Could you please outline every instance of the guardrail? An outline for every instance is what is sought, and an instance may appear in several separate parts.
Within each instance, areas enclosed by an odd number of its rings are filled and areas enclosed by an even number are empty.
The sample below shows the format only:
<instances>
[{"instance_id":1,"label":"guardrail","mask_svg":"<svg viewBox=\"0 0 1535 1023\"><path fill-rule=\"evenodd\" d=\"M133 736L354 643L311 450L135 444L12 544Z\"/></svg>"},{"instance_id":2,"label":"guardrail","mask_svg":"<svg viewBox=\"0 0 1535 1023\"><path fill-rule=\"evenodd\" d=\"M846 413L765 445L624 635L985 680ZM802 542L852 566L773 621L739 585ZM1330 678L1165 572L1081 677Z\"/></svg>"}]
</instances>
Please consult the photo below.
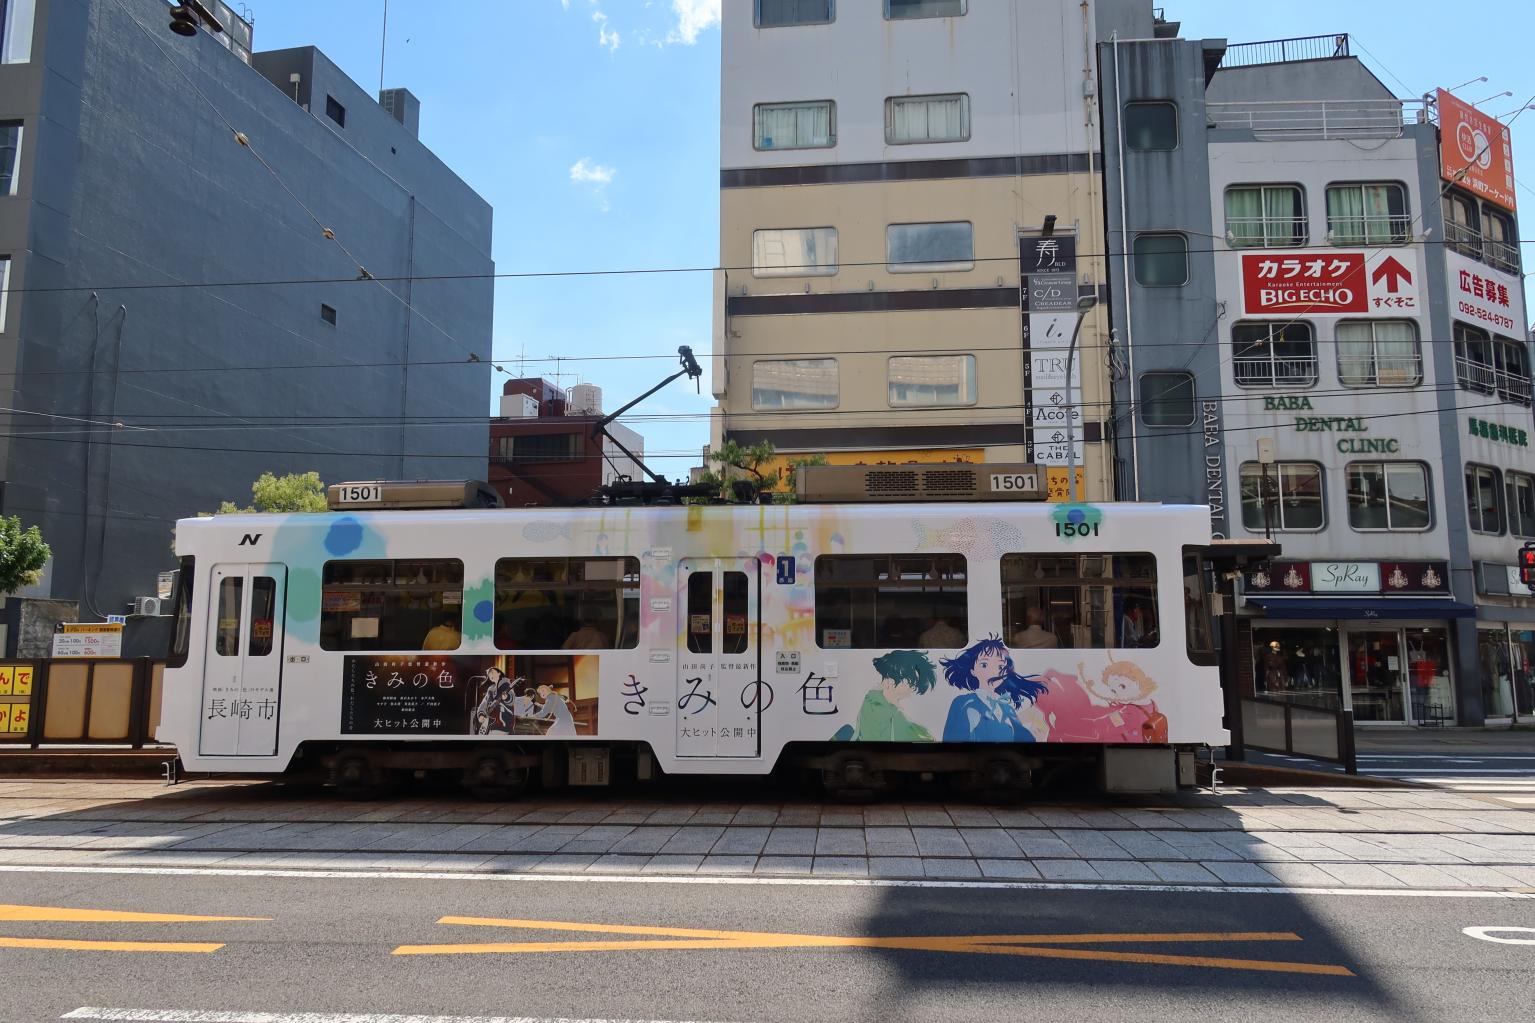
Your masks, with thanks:
<instances>
[{"instance_id":1,"label":"guardrail","mask_svg":"<svg viewBox=\"0 0 1535 1023\"><path fill-rule=\"evenodd\" d=\"M1353 712L1305 706L1278 700L1242 697L1241 702L1242 744L1249 749L1308 758L1341 765L1348 774L1357 774Z\"/></svg>"},{"instance_id":2,"label":"guardrail","mask_svg":"<svg viewBox=\"0 0 1535 1023\"><path fill-rule=\"evenodd\" d=\"M1274 63L1347 57L1351 55L1351 42L1348 34L1334 34L1271 40L1235 44L1228 47L1221 64L1222 69Z\"/></svg>"},{"instance_id":3,"label":"guardrail","mask_svg":"<svg viewBox=\"0 0 1535 1023\"><path fill-rule=\"evenodd\" d=\"M0 661L0 746L94 745L127 746L137 749L153 742L160 712L164 664L147 658L132 660L51 659Z\"/></svg>"}]
</instances>

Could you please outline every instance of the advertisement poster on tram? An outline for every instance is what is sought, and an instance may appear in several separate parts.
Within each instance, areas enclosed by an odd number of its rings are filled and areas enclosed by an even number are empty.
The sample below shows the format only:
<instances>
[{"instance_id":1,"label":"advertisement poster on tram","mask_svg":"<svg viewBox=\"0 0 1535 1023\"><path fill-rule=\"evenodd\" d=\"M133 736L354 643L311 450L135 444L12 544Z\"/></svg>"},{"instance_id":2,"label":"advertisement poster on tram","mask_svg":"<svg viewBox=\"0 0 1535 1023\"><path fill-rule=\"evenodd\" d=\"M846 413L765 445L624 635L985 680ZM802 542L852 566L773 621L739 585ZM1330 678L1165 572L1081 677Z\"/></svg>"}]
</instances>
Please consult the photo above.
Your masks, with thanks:
<instances>
[{"instance_id":1,"label":"advertisement poster on tram","mask_svg":"<svg viewBox=\"0 0 1535 1023\"><path fill-rule=\"evenodd\" d=\"M458 656L383 654L345 657L341 733L351 735L429 736L504 736L563 738L597 735L598 716L598 657L594 655L552 656Z\"/></svg>"}]
</instances>

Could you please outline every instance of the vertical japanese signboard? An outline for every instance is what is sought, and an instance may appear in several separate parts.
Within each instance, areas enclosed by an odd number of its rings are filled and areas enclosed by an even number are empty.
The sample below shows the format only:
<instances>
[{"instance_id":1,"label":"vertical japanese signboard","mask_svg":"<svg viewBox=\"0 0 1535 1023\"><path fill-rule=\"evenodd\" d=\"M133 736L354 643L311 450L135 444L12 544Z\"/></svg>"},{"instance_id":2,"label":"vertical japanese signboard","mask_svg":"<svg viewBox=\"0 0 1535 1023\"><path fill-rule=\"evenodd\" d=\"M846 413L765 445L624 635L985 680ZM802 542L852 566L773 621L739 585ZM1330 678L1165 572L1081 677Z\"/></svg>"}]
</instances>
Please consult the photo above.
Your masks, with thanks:
<instances>
[{"instance_id":1,"label":"vertical japanese signboard","mask_svg":"<svg viewBox=\"0 0 1535 1023\"><path fill-rule=\"evenodd\" d=\"M1445 181L1461 185L1480 197L1512 211L1517 210L1511 136L1507 126L1444 90L1438 90L1438 101L1441 135L1442 176Z\"/></svg>"},{"instance_id":2,"label":"vertical japanese signboard","mask_svg":"<svg viewBox=\"0 0 1535 1023\"><path fill-rule=\"evenodd\" d=\"M28 734L33 687L34 667L29 664L0 664L0 743L24 741Z\"/></svg>"},{"instance_id":3,"label":"vertical japanese signboard","mask_svg":"<svg viewBox=\"0 0 1535 1023\"><path fill-rule=\"evenodd\" d=\"M1072 445L1076 445L1075 461L1082 466L1081 357L1069 369L1071 395L1067 393L1069 353L1078 315L1077 240L1074 235L1020 236L1020 263L1027 370L1025 405L1029 434L1028 460L1036 465L1064 467L1072 461ZM1052 480L1058 475L1064 486L1066 472L1050 473Z\"/></svg>"}]
</instances>

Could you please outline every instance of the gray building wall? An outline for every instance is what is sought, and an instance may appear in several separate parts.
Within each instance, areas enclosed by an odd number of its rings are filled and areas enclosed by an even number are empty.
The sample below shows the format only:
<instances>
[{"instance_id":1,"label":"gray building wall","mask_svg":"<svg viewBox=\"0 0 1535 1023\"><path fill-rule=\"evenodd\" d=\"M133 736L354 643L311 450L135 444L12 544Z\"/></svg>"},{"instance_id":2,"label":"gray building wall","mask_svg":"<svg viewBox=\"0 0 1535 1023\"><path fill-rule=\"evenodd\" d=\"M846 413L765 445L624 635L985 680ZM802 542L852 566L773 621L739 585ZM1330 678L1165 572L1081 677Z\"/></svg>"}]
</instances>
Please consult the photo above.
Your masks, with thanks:
<instances>
[{"instance_id":1,"label":"gray building wall","mask_svg":"<svg viewBox=\"0 0 1535 1023\"><path fill-rule=\"evenodd\" d=\"M484 468L484 410L489 392L493 273L490 207L369 96L313 48L257 56L249 67L210 37L180 38L167 32L161 0L130 0L127 11L111 0L39 0L37 42L19 94L0 76L0 118L27 119L21 195L0 202L0 253L13 255L11 336L0 350L0 373L17 366L10 407L126 425L118 429L12 415L3 450L5 512L39 524L54 548L53 596L85 597L103 612L118 612L130 596L152 592L156 573L171 564L171 524L230 499L244 504L259 473L317 470L325 480L473 476ZM311 114L260 71L296 68L322 102ZM324 95L332 95L348 109L345 129L325 117ZM245 134L275 176L234 139L229 124ZM475 280L407 282L390 278L479 275ZM337 310L335 326L321 319L321 303Z\"/></svg>"}]
</instances>

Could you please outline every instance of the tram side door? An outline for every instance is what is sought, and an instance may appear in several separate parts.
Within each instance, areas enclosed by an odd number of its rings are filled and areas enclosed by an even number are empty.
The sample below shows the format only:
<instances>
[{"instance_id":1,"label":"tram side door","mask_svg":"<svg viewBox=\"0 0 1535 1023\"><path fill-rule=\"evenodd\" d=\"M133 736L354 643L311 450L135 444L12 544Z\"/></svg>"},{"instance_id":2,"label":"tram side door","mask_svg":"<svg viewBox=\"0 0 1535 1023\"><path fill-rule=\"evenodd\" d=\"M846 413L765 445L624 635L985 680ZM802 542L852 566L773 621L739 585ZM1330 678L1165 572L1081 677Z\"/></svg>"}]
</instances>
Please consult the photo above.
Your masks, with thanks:
<instances>
[{"instance_id":1,"label":"tram side door","mask_svg":"<svg viewBox=\"0 0 1535 1023\"><path fill-rule=\"evenodd\" d=\"M213 566L210 582L210 615L202 697L199 754L206 756L271 756L276 754L282 662L282 630L287 567L274 564L222 564Z\"/></svg>"},{"instance_id":2,"label":"tram side door","mask_svg":"<svg viewBox=\"0 0 1535 1023\"><path fill-rule=\"evenodd\" d=\"M761 712L767 689L762 679L760 607L761 563L754 559L683 559L678 575L681 640L679 652L676 709L679 757L754 758L761 754Z\"/></svg>"}]
</instances>

